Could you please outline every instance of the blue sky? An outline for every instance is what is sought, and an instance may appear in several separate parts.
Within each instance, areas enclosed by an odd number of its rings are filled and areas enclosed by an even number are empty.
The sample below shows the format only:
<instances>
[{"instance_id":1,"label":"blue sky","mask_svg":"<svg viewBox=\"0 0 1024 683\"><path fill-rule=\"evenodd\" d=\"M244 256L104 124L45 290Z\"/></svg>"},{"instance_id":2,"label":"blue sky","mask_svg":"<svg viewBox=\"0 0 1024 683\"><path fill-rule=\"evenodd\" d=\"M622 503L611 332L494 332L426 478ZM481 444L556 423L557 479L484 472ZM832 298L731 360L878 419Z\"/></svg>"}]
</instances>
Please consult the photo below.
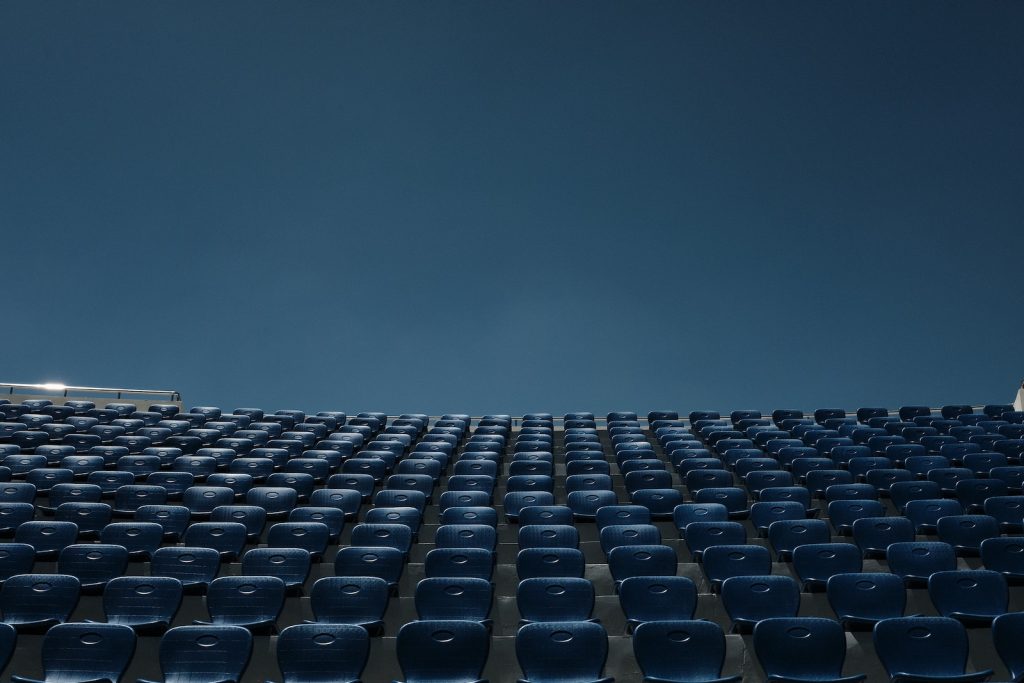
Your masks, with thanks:
<instances>
[{"instance_id":1,"label":"blue sky","mask_svg":"<svg viewBox=\"0 0 1024 683\"><path fill-rule=\"evenodd\" d=\"M188 404L437 412L774 408L1008 401L1023 373L1021 302L1024 225L1024 2L690 3L673 2L53 3L0 3L0 252L5 288L0 380L178 388Z\"/></svg>"}]
</instances>

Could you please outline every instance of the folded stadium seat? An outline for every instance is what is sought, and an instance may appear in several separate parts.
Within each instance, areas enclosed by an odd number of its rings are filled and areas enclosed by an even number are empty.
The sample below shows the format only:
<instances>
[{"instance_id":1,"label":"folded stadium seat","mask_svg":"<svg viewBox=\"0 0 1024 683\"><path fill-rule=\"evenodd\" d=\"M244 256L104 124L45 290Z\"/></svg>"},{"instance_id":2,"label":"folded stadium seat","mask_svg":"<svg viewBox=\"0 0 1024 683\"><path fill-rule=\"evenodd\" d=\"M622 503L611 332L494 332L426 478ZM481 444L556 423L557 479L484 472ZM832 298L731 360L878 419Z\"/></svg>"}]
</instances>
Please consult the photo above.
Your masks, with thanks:
<instances>
[{"instance_id":1,"label":"folded stadium seat","mask_svg":"<svg viewBox=\"0 0 1024 683\"><path fill-rule=\"evenodd\" d=\"M182 498L182 504L190 509L190 514L193 519L207 519L216 507L233 504L235 497L235 490L222 486L192 486L184 492Z\"/></svg>"},{"instance_id":2,"label":"folded stadium seat","mask_svg":"<svg viewBox=\"0 0 1024 683\"><path fill-rule=\"evenodd\" d=\"M366 576L373 576L381 578L387 581L392 592L396 590L397 586L405 567L405 557L401 551L391 547L376 547L348 546L340 549L336 555L334 569L337 576L353 577ZM490 553L487 559L490 566ZM468 555L470 551L461 551Z\"/></svg>"},{"instance_id":3,"label":"folded stadium seat","mask_svg":"<svg viewBox=\"0 0 1024 683\"><path fill-rule=\"evenodd\" d=\"M893 573L902 577L907 587L926 587L929 576L935 572L956 570L957 563L953 547L943 542L898 542L890 544L886 550L886 557L889 569Z\"/></svg>"},{"instance_id":4,"label":"folded stadium seat","mask_svg":"<svg viewBox=\"0 0 1024 683\"><path fill-rule=\"evenodd\" d=\"M390 590L389 583L383 578L372 576L335 576L321 578L315 582L310 594L310 603L314 616L314 621L306 623L349 625L362 627L372 636L383 635L384 625L383 618L388 606Z\"/></svg>"},{"instance_id":5,"label":"folded stadium seat","mask_svg":"<svg viewBox=\"0 0 1024 683\"><path fill-rule=\"evenodd\" d=\"M396 656L407 683L446 683L456 681L467 683L482 683L481 677L489 653L490 633L483 624L473 621L448 620L440 621L431 620L406 623L398 632L396 643Z\"/></svg>"},{"instance_id":6,"label":"folded stadium seat","mask_svg":"<svg viewBox=\"0 0 1024 683\"><path fill-rule=\"evenodd\" d=\"M497 527L498 521L497 511L493 508L489 507L471 506L455 507L447 508L440 516L440 525L453 524L485 524L492 527ZM372 509L368 515L374 511Z\"/></svg>"},{"instance_id":7,"label":"folded stadium seat","mask_svg":"<svg viewBox=\"0 0 1024 683\"><path fill-rule=\"evenodd\" d=\"M827 489L833 486L846 485L854 485L854 474L846 470L828 469L812 469L807 471L804 477L804 484L811 494L817 498L825 498ZM795 466L802 459L798 459L798 461L794 461Z\"/></svg>"},{"instance_id":8,"label":"folded stadium seat","mask_svg":"<svg viewBox=\"0 0 1024 683\"><path fill-rule=\"evenodd\" d=\"M604 627L597 623L582 621L562 622L533 622L521 627L516 636L516 655L524 675L519 683L553 683L575 681L582 683L610 683L615 679L602 676L608 653L608 637Z\"/></svg>"},{"instance_id":9,"label":"folded stadium seat","mask_svg":"<svg viewBox=\"0 0 1024 683\"><path fill-rule=\"evenodd\" d=\"M631 496L631 503L645 507L649 510L652 519L659 520L665 520L672 519L673 511L676 506L683 503L683 495L679 490L672 488L654 488L637 490Z\"/></svg>"},{"instance_id":10,"label":"folded stadium seat","mask_svg":"<svg viewBox=\"0 0 1024 683\"><path fill-rule=\"evenodd\" d=\"M371 524L399 524L407 527L411 530L413 544L418 541L418 532L422 522L422 513L414 507L376 507L368 510L364 518L364 523Z\"/></svg>"},{"instance_id":11,"label":"folded stadium seat","mask_svg":"<svg viewBox=\"0 0 1024 683\"><path fill-rule=\"evenodd\" d=\"M746 529L740 522L728 521L719 522L710 521L706 522L692 522L685 527L685 542L694 561L700 562L705 551L709 548L716 545L727 545L732 546L745 544L747 539Z\"/></svg>"},{"instance_id":12,"label":"folded stadium seat","mask_svg":"<svg viewBox=\"0 0 1024 683\"><path fill-rule=\"evenodd\" d=\"M293 548L305 550L310 556L310 561L317 562L321 560L330 540L330 530L327 525L319 522L279 522L270 527L267 537L267 548L274 548L289 549Z\"/></svg>"},{"instance_id":13,"label":"folded stadium seat","mask_svg":"<svg viewBox=\"0 0 1024 683\"><path fill-rule=\"evenodd\" d=\"M462 620L478 622L489 628L491 624L489 617L493 595L493 585L485 579L468 577L456 578L435 577L419 580L415 590L414 600L419 620Z\"/></svg>"},{"instance_id":14,"label":"folded stadium seat","mask_svg":"<svg viewBox=\"0 0 1024 683\"><path fill-rule=\"evenodd\" d=\"M302 587L309 575L311 566L310 552L300 548L277 548L267 547L250 549L242 557L241 565L242 575L255 577L272 576L281 579L284 583L287 590L294 592L300 592Z\"/></svg>"},{"instance_id":15,"label":"folded stadium seat","mask_svg":"<svg viewBox=\"0 0 1024 683\"><path fill-rule=\"evenodd\" d=\"M339 473L329 477L324 488L333 489L349 489L358 491L361 495L363 499L368 501L373 493L375 485L374 478L370 474L348 473Z\"/></svg>"},{"instance_id":16,"label":"folded stadium seat","mask_svg":"<svg viewBox=\"0 0 1024 683\"><path fill-rule=\"evenodd\" d=\"M627 619L630 630L640 623L648 621L679 619L692 619L697 603L697 590L692 580L686 577L668 576L636 576L624 579L619 587L620 602Z\"/></svg>"},{"instance_id":17,"label":"folded stadium seat","mask_svg":"<svg viewBox=\"0 0 1024 683\"><path fill-rule=\"evenodd\" d=\"M22 523L33 519L35 514L35 508L32 504L26 503L10 503L4 502L0 504L0 534L7 536L12 536L17 528Z\"/></svg>"},{"instance_id":18,"label":"folded stadium seat","mask_svg":"<svg viewBox=\"0 0 1024 683\"><path fill-rule=\"evenodd\" d=\"M703 569L712 592L719 592L722 584L726 579L736 576L767 576L771 574L771 557L768 549L762 546L746 545L716 545L708 548L703 554Z\"/></svg>"},{"instance_id":19,"label":"folded stadium seat","mask_svg":"<svg viewBox=\"0 0 1024 683\"><path fill-rule=\"evenodd\" d=\"M149 560L153 552L160 547L164 533L163 527L158 523L136 522L121 522L109 524L103 528L100 534L100 542L104 544L118 545L127 549L129 560Z\"/></svg>"},{"instance_id":20,"label":"folded stadium seat","mask_svg":"<svg viewBox=\"0 0 1024 683\"><path fill-rule=\"evenodd\" d=\"M726 651L725 637L720 627L713 622L684 620L646 622L638 626L633 636L633 647L636 660L645 677L643 681L651 683L739 683L741 676L721 677Z\"/></svg>"},{"instance_id":21,"label":"folded stadium seat","mask_svg":"<svg viewBox=\"0 0 1024 683\"><path fill-rule=\"evenodd\" d=\"M807 544L799 546L794 549L792 558L794 571L802 582L801 590L808 592L825 590L829 579L833 576L846 573L858 573L862 571L862 555L858 547L849 543L824 543L820 544Z\"/></svg>"},{"instance_id":22,"label":"folded stadium seat","mask_svg":"<svg viewBox=\"0 0 1024 683\"><path fill-rule=\"evenodd\" d=\"M965 627L954 619L943 617L903 617L879 621L874 628L873 637L876 652L893 683L898 683L924 680L963 683L988 680L994 673L989 669L968 674L966 668L969 651L969 643Z\"/></svg>"},{"instance_id":23,"label":"folded stadium seat","mask_svg":"<svg viewBox=\"0 0 1024 683\"><path fill-rule=\"evenodd\" d=\"M78 535L78 528L75 523L63 521L28 521L21 524L15 532L15 542L31 544L35 549L36 560L54 560L64 548L75 543Z\"/></svg>"},{"instance_id":24,"label":"folded stadium seat","mask_svg":"<svg viewBox=\"0 0 1024 683\"><path fill-rule=\"evenodd\" d=\"M936 609L942 616L954 618L969 626L988 626L996 617L1007 612L1009 597L1006 579L998 572L987 570L954 570L934 572L928 579L928 587L929 595Z\"/></svg>"},{"instance_id":25,"label":"folded stadium seat","mask_svg":"<svg viewBox=\"0 0 1024 683\"><path fill-rule=\"evenodd\" d=\"M124 576L111 579L103 591L103 609L107 623L123 625L133 628L138 634L152 634L164 632L170 625L182 602L183 587L180 581L171 577L143 576Z\"/></svg>"},{"instance_id":26,"label":"folded stadium seat","mask_svg":"<svg viewBox=\"0 0 1024 683\"><path fill-rule=\"evenodd\" d=\"M888 545L897 542L909 542L914 540L915 536L914 524L907 518L901 517L878 517L855 519L852 525L852 534L855 542L865 558L884 558Z\"/></svg>"},{"instance_id":27,"label":"folded stadium seat","mask_svg":"<svg viewBox=\"0 0 1024 683\"><path fill-rule=\"evenodd\" d=\"M553 478L549 476L529 476L518 475L506 477L506 492L527 492L534 493L545 492L550 493L553 491L554 483Z\"/></svg>"},{"instance_id":28,"label":"folded stadium seat","mask_svg":"<svg viewBox=\"0 0 1024 683\"><path fill-rule=\"evenodd\" d=\"M987 498L995 496L1004 496L1008 494L1008 487L1002 480L990 479L972 479L962 480L957 483L955 489L955 494L967 513L971 514L983 512L984 502Z\"/></svg>"},{"instance_id":29,"label":"folded stadium seat","mask_svg":"<svg viewBox=\"0 0 1024 683\"><path fill-rule=\"evenodd\" d=\"M373 502L374 507L413 507L422 512L426 509L426 496L420 491L416 490L394 489L386 489L378 492L374 497Z\"/></svg>"},{"instance_id":30,"label":"folded stadium seat","mask_svg":"<svg viewBox=\"0 0 1024 683\"><path fill-rule=\"evenodd\" d=\"M938 499L942 498L942 492L939 484L932 481L916 481L914 482L902 482L894 483L890 488L890 499L897 510L902 514L907 503L913 500L919 500Z\"/></svg>"},{"instance_id":31,"label":"folded stadium seat","mask_svg":"<svg viewBox=\"0 0 1024 683\"><path fill-rule=\"evenodd\" d=\"M80 681L107 681L117 683L128 667L135 652L136 638L134 631L126 626L114 624L68 623L55 625L46 634L42 641L41 654L43 677L42 681L13 674L10 679L17 683L30 683Z\"/></svg>"},{"instance_id":32,"label":"folded stadium seat","mask_svg":"<svg viewBox=\"0 0 1024 683\"><path fill-rule=\"evenodd\" d=\"M761 575L763 576L736 576L728 578L721 585L721 602L732 623L731 632L736 633L750 633L759 621L770 618L783 617L797 617L800 605L800 588L795 580L787 576Z\"/></svg>"},{"instance_id":33,"label":"folded stadium seat","mask_svg":"<svg viewBox=\"0 0 1024 683\"><path fill-rule=\"evenodd\" d=\"M357 626L342 624L317 624L297 624L285 628L277 638L276 655L283 683L358 683L367 662L370 648L369 637L365 630Z\"/></svg>"},{"instance_id":34,"label":"folded stadium seat","mask_svg":"<svg viewBox=\"0 0 1024 683\"><path fill-rule=\"evenodd\" d=\"M614 548L608 553L608 567L617 588L625 579L636 576L676 576L678 568L678 559L673 548L663 545L652 545L646 546L633 545ZM520 574L521 580L524 575Z\"/></svg>"},{"instance_id":35,"label":"folded stadium seat","mask_svg":"<svg viewBox=\"0 0 1024 683\"><path fill-rule=\"evenodd\" d=\"M903 514L914 524L916 534L937 534L937 521L942 517L954 515L959 516L963 515L963 509L957 500L939 499L908 501Z\"/></svg>"},{"instance_id":36,"label":"folded stadium seat","mask_svg":"<svg viewBox=\"0 0 1024 683\"><path fill-rule=\"evenodd\" d=\"M236 522L203 522L191 524L186 530L182 539L185 546L200 548L211 548L218 552L223 561L232 561L241 555L247 539L247 530L244 524Z\"/></svg>"},{"instance_id":37,"label":"folded stadium seat","mask_svg":"<svg viewBox=\"0 0 1024 683\"><path fill-rule=\"evenodd\" d=\"M335 508L342 512L346 520L355 520L362 505L362 496L360 492L352 489L317 489L310 496L309 504L313 507L322 508ZM289 514L293 512L299 508L295 508Z\"/></svg>"},{"instance_id":38,"label":"folded stadium seat","mask_svg":"<svg viewBox=\"0 0 1024 683\"><path fill-rule=\"evenodd\" d=\"M255 486L255 480L251 475L243 473L222 473L218 472L209 476L206 480L205 485L212 487L223 487L231 489L236 499L244 499L245 494ZM184 473L167 473L170 474L186 474ZM178 498L183 498L184 492Z\"/></svg>"},{"instance_id":39,"label":"folded stadium seat","mask_svg":"<svg viewBox=\"0 0 1024 683\"><path fill-rule=\"evenodd\" d=\"M458 492L446 491L438 498L438 510L442 514L448 509L454 507L491 507L490 499L484 491L464 491ZM520 495L515 493L512 499L506 494L505 498L507 515L507 505L509 501L519 499ZM539 494L526 494L527 497L534 497ZM552 504L551 501L543 504ZM515 513L518 514L518 506ZM553 500L553 496L549 497Z\"/></svg>"},{"instance_id":40,"label":"folded stadium seat","mask_svg":"<svg viewBox=\"0 0 1024 683\"><path fill-rule=\"evenodd\" d=\"M570 524L529 524L521 525L518 534L518 545L520 549L533 548L579 548L579 534L577 529ZM442 547L439 543L438 547Z\"/></svg>"},{"instance_id":41,"label":"folded stadium seat","mask_svg":"<svg viewBox=\"0 0 1024 683\"><path fill-rule=\"evenodd\" d=\"M31 545L22 543L0 543L0 584L13 576L32 573L35 551Z\"/></svg>"},{"instance_id":42,"label":"folded stadium seat","mask_svg":"<svg viewBox=\"0 0 1024 683\"><path fill-rule=\"evenodd\" d=\"M37 574L27 573L9 577L0 588L0 612L3 616L3 622L12 625L20 632L42 633L48 630L51 626L67 621L79 601L80 583L75 576L56 574Z\"/></svg>"},{"instance_id":43,"label":"folded stadium seat","mask_svg":"<svg viewBox=\"0 0 1024 683\"><path fill-rule=\"evenodd\" d=\"M793 501L779 501L777 502L759 502L752 505L750 509L750 518L759 536L766 537L770 526L773 522L783 520L806 520L806 508L800 503Z\"/></svg>"},{"instance_id":44,"label":"folded stadium seat","mask_svg":"<svg viewBox=\"0 0 1024 683\"><path fill-rule=\"evenodd\" d=\"M828 504L828 520L836 531L839 536L850 536L853 532L853 522L868 517L885 517L885 508L880 501L869 501L853 500L851 501L834 501Z\"/></svg>"},{"instance_id":45,"label":"folded stadium seat","mask_svg":"<svg viewBox=\"0 0 1024 683\"><path fill-rule=\"evenodd\" d=\"M874 624L881 620L902 617L906 604L906 592L903 580L897 575L890 573L836 574L828 580L827 591L829 602L838 619L846 628L855 629L873 628Z\"/></svg>"},{"instance_id":46,"label":"folded stadium seat","mask_svg":"<svg viewBox=\"0 0 1024 683\"><path fill-rule=\"evenodd\" d=\"M951 544L958 556L978 556L980 552L980 545L985 539L998 537L1000 533L998 521L993 517L986 515L952 515L937 519L936 527L939 540Z\"/></svg>"},{"instance_id":47,"label":"folded stadium seat","mask_svg":"<svg viewBox=\"0 0 1024 683\"><path fill-rule=\"evenodd\" d=\"M532 506L521 509L519 515L519 522L521 526L540 525L573 525L573 519L572 510L565 506Z\"/></svg>"},{"instance_id":48,"label":"folded stadium seat","mask_svg":"<svg viewBox=\"0 0 1024 683\"><path fill-rule=\"evenodd\" d=\"M206 603L210 616L210 622L196 620L195 624L226 626L241 626L256 632L276 634L276 621L283 607L286 594L286 586L284 581L274 576L226 576L218 578L211 582L207 590Z\"/></svg>"},{"instance_id":49,"label":"folded stadium seat","mask_svg":"<svg viewBox=\"0 0 1024 683\"><path fill-rule=\"evenodd\" d=\"M753 628L753 642L756 655L770 681L813 681L817 683L854 683L865 679L867 675L859 674L844 677L842 673L846 651L846 638L842 627L834 620L812 617L786 617L762 620Z\"/></svg>"},{"instance_id":50,"label":"folded stadium seat","mask_svg":"<svg viewBox=\"0 0 1024 683\"><path fill-rule=\"evenodd\" d=\"M41 431L17 431L12 434L10 438L11 443L17 445L24 451L28 451L45 444L49 443L49 434ZM68 439L76 435L68 435Z\"/></svg>"},{"instance_id":51,"label":"folded stadium seat","mask_svg":"<svg viewBox=\"0 0 1024 683\"><path fill-rule=\"evenodd\" d=\"M595 519L597 511L603 507L618 504L618 498L613 490L588 490L574 491L568 494L567 499L568 507L572 510L574 519L588 521Z\"/></svg>"},{"instance_id":52,"label":"folded stadium seat","mask_svg":"<svg viewBox=\"0 0 1024 683\"><path fill-rule=\"evenodd\" d=\"M336 508L324 507L311 507L306 506L296 508L288 515L288 524L296 523L301 524L320 523L327 527L329 541L335 541L344 529L345 519L344 512ZM271 527L271 534L274 534L274 527L278 526L279 523Z\"/></svg>"},{"instance_id":53,"label":"folded stadium seat","mask_svg":"<svg viewBox=\"0 0 1024 683\"><path fill-rule=\"evenodd\" d=\"M295 491L298 501L307 501L318 481L310 473L294 472L276 472L267 477L265 482L266 486L272 488L290 488Z\"/></svg>"},{"instance_id":54,"label":"folded stadium seat","mask_svg":"<svg viewBox=\"0 0 1024 683\"><path fill-rule=\"evenodd\" d=\"M719 505L725 508L727 518L731 520L746 519L750 513L748 506L747 494L744 489L737 487L705 487L696 492L693 497L695 505L704 506ZM714 517L706 519L713 522Z\"/></svg>"},{"instance_id":55,"label":"folded stadium seat","mask_svg":"<svg viewBox=\"0 0 1024 683\"><path fill-rule=\"evenodd\" d=\"M517 555L516 566L517 574L520 580L539 577L583 577L585 570L585 561L583 553L579 550L574 548L535 548L521 549Z\"/></svg>"}]
</instances>

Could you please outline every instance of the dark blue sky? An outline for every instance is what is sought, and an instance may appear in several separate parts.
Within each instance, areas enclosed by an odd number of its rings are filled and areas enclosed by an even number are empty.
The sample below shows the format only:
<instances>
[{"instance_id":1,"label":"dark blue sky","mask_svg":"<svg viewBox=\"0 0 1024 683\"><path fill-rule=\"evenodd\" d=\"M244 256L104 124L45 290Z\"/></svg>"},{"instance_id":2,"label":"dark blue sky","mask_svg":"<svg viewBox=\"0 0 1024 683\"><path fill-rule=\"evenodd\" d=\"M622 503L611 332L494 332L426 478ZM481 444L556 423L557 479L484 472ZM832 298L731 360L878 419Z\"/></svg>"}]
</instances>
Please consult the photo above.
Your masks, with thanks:
<instances>
[{"instance_id":1,"label":"dark blue sky","mask_svg":"<svg viewBox=\"0 0 1024 683\"><path fill-rule=\"evenodd\" d=\"M177 388L187 403L346 410L503 412L672 408L770 408L1007 401L1024 372L1021 303L1024 195L1024 2L736 2L183 3L130 2L0 3L0 227L4 292L0 380Z\"/></svg>"}]
</instances>

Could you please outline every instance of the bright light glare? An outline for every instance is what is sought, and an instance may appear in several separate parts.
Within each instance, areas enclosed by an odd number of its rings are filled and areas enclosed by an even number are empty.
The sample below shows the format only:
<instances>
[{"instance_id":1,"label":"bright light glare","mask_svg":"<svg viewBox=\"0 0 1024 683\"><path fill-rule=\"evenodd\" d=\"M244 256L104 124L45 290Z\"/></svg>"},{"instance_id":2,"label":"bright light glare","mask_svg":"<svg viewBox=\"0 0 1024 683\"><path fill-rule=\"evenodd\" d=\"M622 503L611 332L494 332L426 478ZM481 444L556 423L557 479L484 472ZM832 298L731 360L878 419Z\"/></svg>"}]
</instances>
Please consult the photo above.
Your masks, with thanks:
<instances>
[{"instance_id":1,"label":"bright light glare","mask_svg":"<svg viewBox=\"0 0 1024 683\"><path fill-rule=\"evenodd\" d=\"M45 390L50 391L62 391L66 389L65 385L61 383L44 383L42 386Z\"/></svg>"}]
</instances>

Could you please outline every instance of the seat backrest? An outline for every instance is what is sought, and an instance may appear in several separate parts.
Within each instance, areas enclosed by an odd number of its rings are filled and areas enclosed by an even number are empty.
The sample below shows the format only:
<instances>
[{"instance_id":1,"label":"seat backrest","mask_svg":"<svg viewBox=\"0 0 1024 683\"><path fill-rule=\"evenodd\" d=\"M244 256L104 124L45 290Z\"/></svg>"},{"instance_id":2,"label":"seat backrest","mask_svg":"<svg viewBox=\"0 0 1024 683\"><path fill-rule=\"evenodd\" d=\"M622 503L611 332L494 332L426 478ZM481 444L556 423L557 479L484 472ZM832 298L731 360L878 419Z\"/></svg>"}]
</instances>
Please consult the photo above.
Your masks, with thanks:
<instances>
[{"instance_id":1,"label":"seat backrest","mask_svg":"<svg viewBox=\"0 0 1024 683\"><path fill-rule=\"evenodd\" d=\"M159 657L165 683L236 683L240 681L249 661L252 650L252 635L248 629L236 626L221 626L205 625L175 627L166 632L161 639Z\"/></svg>"},{"instance_id":2,"label":"seat backrest","mask_svg":"<svg viewBox=\"0 0 1024 683\"><path fill-rule=\"evenodd\" d=\"M516 634L516 655L526 679L537 681L595 681L601 679L608 652L608 639L604 627L594 622L569 621L565 622L537 622L526 624Z\"/></svg>"},{"instance_id":3,"label":"seat backrest","mask_svg":"<svg viewBox=\"0 0 1024 683\"><path fill-rule=\"evenodd\" d=\"M956 618L972 619L985 623L988 619L1007 612L1009 597L1006 579L999 572L987 570L952 570L935 572L928 577L928 591L933 604L941 615Z\"/></svg>"},{"instance_id":4,"label":"seat backrest","mask_svg":"<svg viewBox=\"0 0 1024 683\"><path fill-rule=\"evenodd\" d=\"M1013 680L1020 680L1024 673L1024 648L1020 647L1024 639L1024 612L1012 612L995 617L991 628L994 645L997 652L1009 671Z\"/></svg>"},{"instance_id":5,"label":"seat backrest","mask_svg":"<svg viewBox=\"0 0 1024 683\"><path fill-rule=\"evenodd\" d=\"M274 621L280 613L284 604L286 589L285 582L275 576L223 576L211 582L207 591L206 604L212 620L216 623Z\"/></svg>"},{"instance_id":6,"label":"seat backrest","mask_svg":"<svg viewBox=\"0 0 1024 683\"><path fill-rule=\"evenodd\" d=\"M594 606L595 596L593 584L585 578L536 578L521 580L518 586L516 603L523 621L584 621L590 618Z\"/></svg>"},{"instance_id":7,"label":"seat backrest","mask_svg":"<svg viewBox=\"0 0 1024 683\"><path fill-rule=\"evenodd\" d=\"M800 587L795 580L787 576L762 575L764 576L735 576L728 578L722 583L721 592L722 604L734 623L750 623L773 617L796 617L800 604Z\"/></svg>"},{"instance_id":8,"label":"seat backrest","mask_svg":"<svg viewBox=\"0 0 1024 683\"><path fill-rule=\"evenodd\" d=\"M906 603L906 590L901 578L893 573L884 572L880 573L837 574L828 579L826 591L829 603L841 622L851 621L859 624L870 623L887 618L895 618L903 616Z\"/></svg>"},{"instance_id":9,"label":"seat backrest","mask_svg":"<svg viewBox=\"0 0 1024 683\"><path fill-rule=\"evenodd\" d=\"M968 657L969 648L966 630L958 621L945 617L903 617L883 620L874 625L873 640L876 652L883 665L891 676L897 673L914 676L958 676L964 673Z\"/></svg>"},{"instance_id":10,"label":"seat backrest","mask_svg":"<svg viewBox=\"0 0 1024 683\"><path fill-rule=\"evenodd\" d=\"M150 564L150 575L155 576L164 576L176 578L185 586L205 585L212 581L216 576L220 566L220 556L217 550L205 547L191 547L175 546L173 547L163 547L154 552Z\"/></svg>"},{"instance_id":11,"label":"seat backrest","mask_svg":"<svg viewBox=\"0 0 1024 683\"><path fill-rule=\"evenodd\" d=\"M485 579L470 577L454 578L437 577L422 579L416 586L414 600L419 620L450 620L461 619L479 621L485 621L490 613L493 594L493 585Z\"/></svg>"},{"instance_id":12,"label":"seat backrest","mask_svg":"<svg viewBox=\"0 0 1024 683\"><path fill-rule=\"evenodd\" d=\"M639 623L662 620L692 620L697 606L698 594L697 587L691 578L680 576L669 576L655 577L638 576L624 579L619 588L619 600L624 613L630 623Z\"/></svg>"},{"instance_id":13,"label":"seat backrest","mask_svg":"<svg viewBox=\"0 0 1024 683\"><path fill-rule=\"evenodd\" d=\"M653 679L678 680L681 672L685 672L687 680L714 680L719 678L726 654L726 642L721 627L710 621L673 620L669 621L652 621L640 624L633 635L633 646L636 659L645 677Z\"/></svg>"},{"instance_id":14,"label":"seat backrest","mask_svg":"<svg viewBox=\"0 0 1024 683\"><path fill-rule=\"evenodd\" d=\"M0 590L0 610L6 623L17 624L32 624L48 622L57 623L66 621L78 603L80 591L80 582L75 576L56 574L20 574L7 579Z\"/></svg>"},{"instance_id":15,"label":"seat backrest","mask_svg":"<svg viewBox=\"0 0 1024 683\"><path fill-rule=\"evenodd\" d=\"M115 624L77 623L67 623L54 626L47 631L42 644L42 661L45 680L49 683L77 683L83 681L107 680L116 683L125 672L135 652L136 636L131 627Z\"/></svg>"},{"instance_id":16,"label":"seat backrest","mask_svg":"<svg viewBox=\"0 0 1024 683\"><path fill-rule=\"evenodd\" d=\"M394 548L388 547L371 547L349 546L340 549L335 560L335 575L340 576L375 576L385 580L392 585L396 585L404 570L404 557L402 552Z\"/></svg>"},{"instance_id":17,"label":"seat backrest","mask_svg":"<svg viewBox=\"0 0 1024 683\"><path fill-rule=\"evenodd\" d=\"M382 619L387 608L389 595L389 583L383 578L367 576L335 576L321 578L315 582L310 595L310 603L317 622L355 625L376 623Z\"/></svg>"},{"instance_id":18,"label":"seat backrest","mask_svg":"<svg viewBox=\"0 0 1024 683\"><path fill-rule=\"evenodd\" d=\"M663 545L634 545L614 547L608 554L608 566L614 580L619 582L632 576L676 576L678 568L678 560L674 548Z\"/></svg>"},{"instance_id":19,"label":"seat backrest","mask_svg":"<svg viewBox=\"0 0 1024 683\"><path fill-rule=\"evenodd\" d=\"M574 548L547 548L535 547L520 550L517 555L516 566L518 576L520 580L536 577L583 577L585 569L585 559L581 550Z\"/></svg>"},{"instance_id":20,"label":"seat backrest","mask_svg":"<svg viewBox=\"0 0 1024 683\"><path fill-rule=\"evenodd\" d=\"M793 617L789 618L770 618L759 621L754 628L753 635L754 649L767 675L804 680L833 680L841 677L846 651L846 638L842 626L834 620L814 617Z\"/></svg>"},{"instance_id":21,"label":"seat backrest","mask_svg":"<svg viewBox=\"0 0 1024 683\"><path fill-rule=\"evenodd\" d=\"M487 627L478 622L457 620L430 620L408 622L398 632L396 643L396 655L407 681L411 683L418 681L464 680L469 681L480 679L489 653L490 636Z\"/></svg>"},{"instance_id":22,"label":"seat backrest","mask_svg":"<svg viewBox=\"0 0 1024 683\"><path fill-rule=\"evenodd\" d=\"M425 574L428 578L433 577L474 577L491 580L494 568L494 552L478 548L435 548L427 553L424 564Z\"/></svg>"},{"instance_id":23,"label":"seat backrest","mask_svg":"<svg viewBox=\"0 0 1024 683\"><path fill-rule=\"evenodd\" d=\"M134 627L155 624L168 625L178 610L182 601L183 589L181 582L174 578L151 576L122 576L110 580L105 587L103 595L103 607L107 622Z\"/></svg>"},{"instance_id":24,"label":"seat backrest","mask_svg":"<svg viewBox=\"0 0 1024 683\"><path fill-rule=\"evenodd\" d=\"M356 625L315 623L294 625L284 629L277 638L277 661L285 683L330 683L360 679L368 659L370 646L370 637L366 630Z\"/></svg>"}]
</instances>

